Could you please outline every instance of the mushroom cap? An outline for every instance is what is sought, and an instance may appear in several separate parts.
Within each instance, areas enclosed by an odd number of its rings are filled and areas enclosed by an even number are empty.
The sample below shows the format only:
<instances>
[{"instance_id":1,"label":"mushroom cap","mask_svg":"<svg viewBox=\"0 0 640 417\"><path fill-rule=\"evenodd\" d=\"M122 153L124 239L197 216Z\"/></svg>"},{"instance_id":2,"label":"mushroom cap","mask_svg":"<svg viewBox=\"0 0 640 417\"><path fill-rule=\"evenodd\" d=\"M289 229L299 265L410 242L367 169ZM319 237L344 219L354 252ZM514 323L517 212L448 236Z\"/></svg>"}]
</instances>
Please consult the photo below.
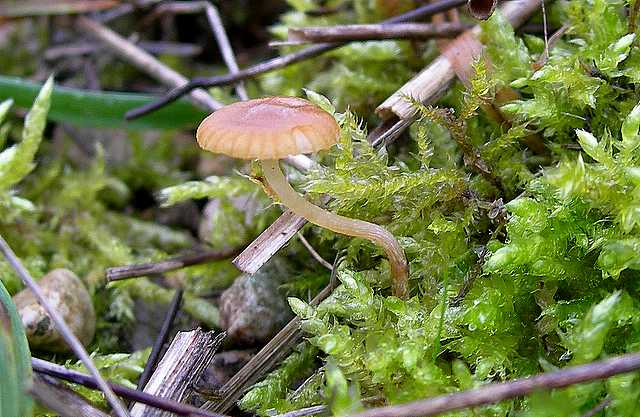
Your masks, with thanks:
<instances>
[{"instance_id":1,"label":"mushroom cap","mask_svg":"<svg viewBox=\"0 0 640 417\"><path fill-rule=\"evenodd\" d=\"M211 152L224 154L238 159L279 159L292 155L315 152L329 148L338 142L340 130L333 116L305 99L293 97L268 97L234 103L217 110L202 121L197 130L196 137L200 147Z\"/></svg>"}]
</instances>

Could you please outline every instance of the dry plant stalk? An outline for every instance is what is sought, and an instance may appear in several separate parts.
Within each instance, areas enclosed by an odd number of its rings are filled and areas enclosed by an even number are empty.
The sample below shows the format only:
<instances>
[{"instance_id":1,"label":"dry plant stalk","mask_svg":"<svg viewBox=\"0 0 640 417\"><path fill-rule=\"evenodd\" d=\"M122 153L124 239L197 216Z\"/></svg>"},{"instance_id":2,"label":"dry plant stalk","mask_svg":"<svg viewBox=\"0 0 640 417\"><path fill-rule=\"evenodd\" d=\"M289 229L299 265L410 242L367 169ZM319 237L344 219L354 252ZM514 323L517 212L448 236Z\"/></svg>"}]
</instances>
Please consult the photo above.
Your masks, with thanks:
<instances>
[{"instance_id":1,"label":"dry plant stalk","mask_svg":"<svg viewBox=\"0 0 640 417\"><path fill-rule=\"evenodd\" d=\"M323 27L312 27L290 28L288 32L288 39L286 44L298 44L322 42L336 42L390 39L405 39L424 40L434 38L447 38L456 36L466 30L470 29L469 25L457 22L445 23L406 23L384 24L364 24L338 25Z\"/></svg>"},{"instance_id":2,"label":"dry plant stalk","mask_svg":"<svg viewBox=\"0 0 640 417\"><path fill-rule=\"evenodd\" d=\"M233 249L218 251L204 251L176 256L161 261L139 264L134 264L107 268L105 273L106 279L108 282L132 278L160 274L190 266L208 262L226 259L237 254L241 250Z\"/></svg>"},{"instance_id":3,"label":"dry plant stalk","mask_svg":"<svg viewBox=\"0 0 640 417\"><path fill-rule=\"evenodd\" d=\"M191 393L191 389L204 370L210 363L217 349L224 338L224 332L217 335L212 332L205 332L199 329L188 332L178 332L149 381L144 388L144 392L176 401L183 402ZM131 417L171 417L173 413L137 403L131 409Z\"/></svg>"},{"instance_id":4,"label":"dry plant stalk","mask_svg":"<svg viewBox=\"0 0 640 417\"><path fill-rule=\"evenodd\" d=\"M263 265L276 254L278 250L282 247L306 224L306 220L289 210L287 210L266 229L241 253L233 260L233 264L240 270L246 273L251 274L255 273Z\"/></svg>"}]
</instances>

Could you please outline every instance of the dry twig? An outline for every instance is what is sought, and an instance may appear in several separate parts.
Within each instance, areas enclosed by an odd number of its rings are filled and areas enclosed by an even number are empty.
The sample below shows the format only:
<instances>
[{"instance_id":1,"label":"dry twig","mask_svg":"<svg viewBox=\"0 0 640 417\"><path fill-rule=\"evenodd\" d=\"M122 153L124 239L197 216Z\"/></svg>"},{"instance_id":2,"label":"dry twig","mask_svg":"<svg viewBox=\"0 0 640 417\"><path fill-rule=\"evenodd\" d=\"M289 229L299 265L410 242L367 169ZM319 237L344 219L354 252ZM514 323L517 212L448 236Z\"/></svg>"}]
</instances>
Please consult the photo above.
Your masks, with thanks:
<instances>
[{"instance_id":1,"label":"dry twig","mask_svg":"<svg viewBox=\"0 0 640 417\"><path fill-rule=\"evenodd\" d=\"M312 27L290 28L287 41L270 43L271 46L288 45L298 45L307 43L330 42L345 42L390 39L402 39L423 40L435 38L445 38L454 37L472 26L455 22L445 23L405 23L383 24L364 24L338 25L322 27Z\"/></svg>"},{"instance_id":2,"label":"dry twig","mask_svg":"<svg viewBox=\"0 0 640 417\"><path fill-rule=\"evenodd\" d=\"M482 387L452 394L444 395L399 405L374 408L349 416L351 417L406 417L431 416L466 408L496 403L507 399L519 397L543 389L563 388L572 385L606 378L616 375L630 372L640 369L640 353L631 353L608 359L594 362L589 364L569 367L556 371L507 382L488 384Z\"/></svg>"},{"instance_id":3,"label":"dry twig","mask_svg":"<svg viewBox=\"0 0 640 417\"><path fill-rule=\"evenodd\" d=\"M327 269L332 270L333 266L323 258L320 255L300 232L298 232L297 235L299 239L315 260Z\"/></svg>"},{"instance_id":4,"label":"dry twig","mask_svg":"<svg viewBox=\"0 0 640 417\"><path fill-rule=\"evenodd\" d=\"M239 71L235 56L217 9L214 5L206 1L175 1L159 4L153 11L145 21L147 24L161 15L169 13L174 14L193 14L205 12L210 26L215 37L224 61L231 73L235 73ZM248 95L242 81L239 81L236 85L236 91L241 100L248 100Z\"/></svg>"},{"instance_id":5,"label":"dry twig","mask_svg":"<svg viewBox=\"0 0 640 417\"><path fill-rule=\"evenodd\" d=\"M454 79L456 75L456 63L450 59L467 52L450 49L446 56L442 55L437 58L421 72L403 86L380 105L376 110L379 116L386 119L395 115L400 119L414 119L416 112L415 107L404 98L408 96L426 104L431 103L440 96ZM504 3L500 11L513 27L517 27L524 23L540 6L542 0L512 0ZM477 26L460 36L462 37L477 36L481 27ZM467 62L469 66L473 63ZM461 43L462 47L466 43Z\"/></svg>"},{"instance_id":6,"label":"dry twig","mask_svg":"<svg viewBox=\"0 0 640 417\"><path fill-rule=\"evenodd\" d=\"M146 276L163 273L198 264L230 258L240 252L239 248L222 251L209 251L191 254L187 254L174 257L162 261L140 264L128 265L108 268L105 273L107 281L113 281L136 277Z\"/></svg>"},{"instance_id":7,"label":"dry twig","mask_svg":"<svg viewBox=\"0 0 640 417\"><path fill-rule=\"evenodd\" d=\"M103 392L107 400L118 417L129 417L129 413L100 374L98 370L82 344L74 334L61 316L45 297L40 287L27 270L8 244L0 234L0 250L9 264L15 271L27 288L31 290L40 305L44 308L48 315L54 323L56 328L73 352L94 377L98 386Z\"/></svg>"},{"instance_id":8,"label":"dry twig","mask_svg":"<svg viewBox=\"0 0 640 417\"><path fill-rule=\"evenodd\" d=\"M581 417L592 417L599 413L599 412L603 410L611 404L612 400L610 398L606 398L603 400L590 410L580 416Z\"/></svg>"},{"instance_id":9,"label":"dry twig","mask_svg":"<svg viewBox=\"0 0 640 417\"><path fill-rule=\"evenodd\" d=\"M233 264L242 271L250 274L254 273L282 248L298 231L307 221L289 210L287 210L266 229L244 250L233 260Z\"/></svg>"}]
</instances>

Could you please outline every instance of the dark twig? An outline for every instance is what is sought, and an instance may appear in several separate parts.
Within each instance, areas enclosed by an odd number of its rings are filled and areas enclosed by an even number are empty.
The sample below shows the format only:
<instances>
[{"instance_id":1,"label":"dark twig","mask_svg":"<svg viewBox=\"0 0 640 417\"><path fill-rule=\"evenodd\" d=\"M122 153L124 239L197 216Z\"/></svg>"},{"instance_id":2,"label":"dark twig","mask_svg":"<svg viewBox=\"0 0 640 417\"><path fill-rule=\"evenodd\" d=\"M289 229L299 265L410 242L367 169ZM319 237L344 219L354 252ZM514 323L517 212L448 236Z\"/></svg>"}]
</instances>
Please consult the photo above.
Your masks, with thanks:
<instances>
[{"instance_id":1,"label":"dark twig","mask_svg":"<svg viewBox=\"0 0 640 417\"><path fill-rule=\"evenodd\" d=\"M507 399L519 397L543 389L563 388L572 385L606 378L616 375L630 372L640 369L640 353L631 353L608 359L594 362L589 364L569 367L556 371L508 382L488 384L479 388L412 402L400 405L375 408L351 415L350 417L406 417L431 416L466 408L496 403Z\"/></svg>"},{"instance_id":2,"label":"dark twig","mask_svg":"<svg viewBox=\"0 0 640 417\"><path fill-rule=\"evenodd\" d=\"M445 38L454 37L473 26L467 24L443 22L435 24L431 23L405 23L383 24L366 24L338 25L323 27L312 27L290 28L288 38L283 44L290 45L297 45L307 43L330 42L343 42L390 39L405 39L422 40L436 38Z\"/></svg>"},{"instance_id":3,"label":"dark twig","mask_svg":"<svg viewBox=\"0 0 640 417\"><path fill-rule=\"evenodd\" d=\"M160 356L163 347L167 339L175 318L179 309L182 299L183 291L180 287L175 293L170 304L159 333L154 343L144 369L137 383L137 388L140 390L144 389L151 376Z\"/></svg>"},{"instance_id":4,"label":"dark twig","mask_svg":"<svg viewBox=\"0 0 640 417\"><path fill-rule=\"evenodd\" d=\"M228 417L223 415L205 410L175 401L148 394L142 391L135 390L115 383L109 383L110 387L118 395L128 399L183 416L222 417ZM89 375L71 370L59 365L36 358L32 358L32 367L35 372L85 386L94 389L98 386L95 379Z\"/></svg>"},{"instance_id":5,"label":"dark twig","mask_svg":"<svg viewBox=\"0 0 640 417\"><path fill-rule=\"evenodd\" d=\"M301 242L310 253L315 260L327 269L332 270L333 268L332 264L328 262L323 258L320 255L307 240L302 233L298 232L297 235Z\"/></svg>"},{"instance_id":6,"label":"dark twig","mask_svg":"<svg viewBox=\"0 0 640 417\"><path fill-rule=\"evenodd\" d=\"M209 251L192 254L181 255L161 261L134 265L128 265L108 268L105 273L107 281L113 281L136 277L147 276L166 272L190 266L229 258L239 253L241 249L237 248L223 251Z\"/></svg>"},{"instance_id":7,"label":"dark twig","mask_svg":"<svg viewBox=\"0 0 640 417\"><path fill-rule=\"evenodd\" d=\"M217 86L231 84L280 68L317 56L343 45L343 43L328 43L315 45L294 53L271 59L238 72L216 77L203 77L193 78L187 83L170 91L157 101L130 111L125 116L128 120L135 119L169 104L196 88ZM426 5L384 21L383 23L398 23L416 20L465 4L466 0L444 0Z\"/></svg>"},{"instance_id":8,"label":"dark twig","mask_svg":"<svg viewBox=\"0 0 640 417\"><path fill-rule=\"evenodd\" d=\"M120 417L128 417L129 413L100 374L84 347L55 308L49 302L45 297L41 289L8 244L0 234L0 250L9 264L21 279L24 284L32 291L39 304L43 307L59 332L67 344L78 358L95 378L97 384L103 392L107 400L112 407L116 415Z\"/></svg>"},{"instance_id":9,"label":"dark twig","mask_svg":"<svg viewBox=\"0 0 640 417\"><path fill-rule=\"evenodd\" d=\"M580 416L581 417L592 417L610 405L612 401L610 398L605 398L603 400L590 410Z\"/></svg>"}]
</instances>

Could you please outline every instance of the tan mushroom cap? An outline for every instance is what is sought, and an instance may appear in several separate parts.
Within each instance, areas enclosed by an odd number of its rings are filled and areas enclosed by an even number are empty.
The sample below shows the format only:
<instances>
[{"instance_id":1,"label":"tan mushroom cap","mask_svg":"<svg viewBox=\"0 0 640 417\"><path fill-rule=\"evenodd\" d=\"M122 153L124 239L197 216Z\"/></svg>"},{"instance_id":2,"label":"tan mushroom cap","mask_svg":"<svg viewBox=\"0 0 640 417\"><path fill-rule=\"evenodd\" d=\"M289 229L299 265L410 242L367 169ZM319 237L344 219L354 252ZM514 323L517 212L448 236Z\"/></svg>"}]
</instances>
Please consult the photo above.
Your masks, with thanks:
<instances>
[{"instance_id":1,"label":"tan mushroom cap","mask_svg":"<svg viewBox=\"0 0 640 417\"><path fill-rule=\"evenodd\" d=\"M268 97L231 104L216 111L203 120L197 130L196 137L200 147L211 152L224 154L238 159L279 159L292 155L315 152L329 148L337 143L340 132L339 127L332 115L306 100L294 97Z\"/></svg>"}]
</instances>

